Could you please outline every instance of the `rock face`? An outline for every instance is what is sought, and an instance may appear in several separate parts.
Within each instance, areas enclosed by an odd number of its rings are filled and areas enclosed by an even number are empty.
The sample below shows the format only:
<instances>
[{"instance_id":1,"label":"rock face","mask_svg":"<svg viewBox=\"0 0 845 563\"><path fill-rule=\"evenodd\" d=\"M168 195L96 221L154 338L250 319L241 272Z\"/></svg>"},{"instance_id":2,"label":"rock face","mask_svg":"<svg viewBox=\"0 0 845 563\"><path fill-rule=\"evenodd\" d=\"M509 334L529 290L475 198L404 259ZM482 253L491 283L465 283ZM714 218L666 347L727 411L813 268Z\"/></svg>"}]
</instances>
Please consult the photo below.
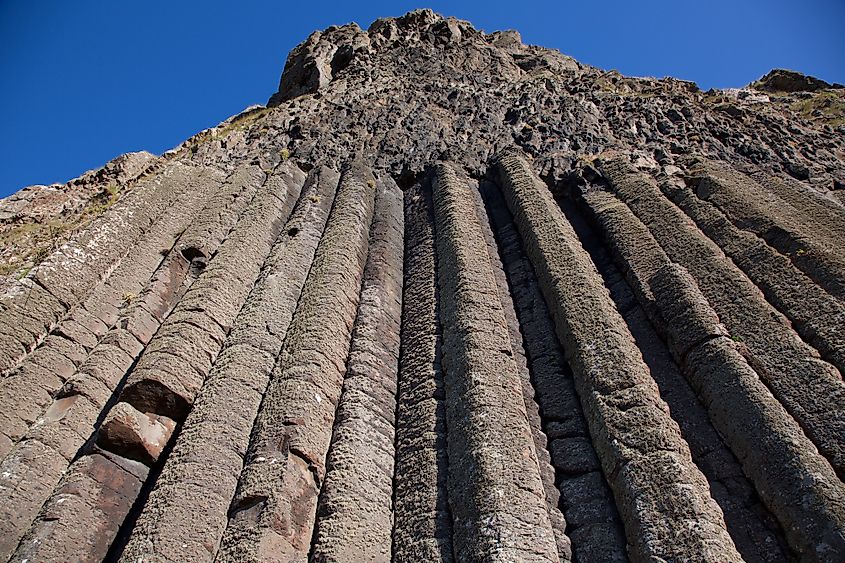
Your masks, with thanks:
<instances>
[{"instance_id":1,"label":"rock face","mask_svg":"<svg viewBox=\"0 0 845 563\"><path fill-rule=\"evenodd\" d=\"M0 201L3 278L0 299L0 560L23 561L845 561L845 99L839 86L780 69L743 89L705 92L678 79L630 78L584 65L556 51L524 45L515 31L486 34L461 21L424 10L374 22L366 32L354 24L317 31L291 53L269 106L252 107L163 155L129 154L64 186L33 187Z\"/></svg>"},{"instance_id":2,"label":"rock face","mask_svg":"<svg viewBox=\"0 0 845 563\"><path fill-rule=\"evenodd\" d=\"M119 156L100 169L88 172L64 185L59 184L30 186L0 200L0 290L5 290L39 264L49 255L111 206L134 181L155 170L160 159L147 152L136 152Z\"/></svg>"},{"instance_id":3,"label":"rock face","mask_svg":"<svg viewBox=\"0 0 845 563\"><path fill-rule=\"evenodd\" d=\"M845 87L840 84L830 84L822 80L793 71L784 69L774 69L755 83L755 87L760 90L775 92L813 92L825 89L840 89Z\"/></svg>"}]
</instances>

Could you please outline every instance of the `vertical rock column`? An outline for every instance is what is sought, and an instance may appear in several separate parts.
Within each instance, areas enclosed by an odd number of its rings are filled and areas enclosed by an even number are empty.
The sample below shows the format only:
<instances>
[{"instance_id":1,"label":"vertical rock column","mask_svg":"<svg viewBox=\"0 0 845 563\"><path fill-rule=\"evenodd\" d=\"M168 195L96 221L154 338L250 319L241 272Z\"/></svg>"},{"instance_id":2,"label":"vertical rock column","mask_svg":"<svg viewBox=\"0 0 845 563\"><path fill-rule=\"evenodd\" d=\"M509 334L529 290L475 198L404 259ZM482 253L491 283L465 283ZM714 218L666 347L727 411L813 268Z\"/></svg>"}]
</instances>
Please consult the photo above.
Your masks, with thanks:
<instances>
[{"instance_id":1,"label":"vertical rock column","mask_svg":"<svg viewBox=\"0 0 845 563\"><path fill-rule=\"evenodd\" d=\"M227 332L253 285L292 204L286 194L301 185L305 175L293 165L284 164L272 173L283 176L286 190L262 189L246 209L235 228L222 244L207 267L159 329L130 375L117 403L106 416L97 435L97 448L73 463L18 548L14 559L47 560L66 560L72 555L98 560L105 556L120 526L136 499L152 465L168 442L176 424L184 420L195 395L219 352ZM116 476L130 474L136 478L124 477L116 483Z\"/></svg>"},{"instance_id":2,"label":"vertical rock column","mask_svg":"<svg viewBox=\"0 0 845 563\"><path fill-rule=\"evenodd\" d=\"M254 426L249 448L217 559L221 561L306 561L310 549L318 495L325 475L325 464L337 405L340 397L366 257L376 189L371 174L358 163L343 173L334 205L283 346L278 365L274 371Z\"/></svg>"},{"instance_id":3,"label":"vertical rock column","mask_svg":"<svg viewBox=\"0 0 845 563\"><path fill-rule=\"evenodd\" d=\"M297 194L306 176L293 163L284 163L270 174L281 176L281 187L270 178L243 214L236 227L214 255L207 268L192 286L162 326L128 379L120 399L142 412L151 412L182 422L189 412L195 396L209 372L235 319L260 273L263 263L289 215L295 201L288 193Z\"/></svg>"},{"instance_id":4,"label":"vertical rock column","mask_svg":"<svg viewBox=\"0 0 845 563\"><path fill-rule=\"evenodd\" d=\"M779 186L783 181L775 177L764 180L766 187L721 163L704 161L698 171L704 170L706 175L697 182L696 195L718 207L731 222L741 229L754 233L791 260L794 264L824 289L841 300L845 300L845 254L841 243L845 234L845 213L817 205L817 196L806 194L799 199L792 197L790 202L783 199L775 192L797 191L793 186L787 185Z\"/></svg>"},{"instance_id":5,"label":"vertical rock column","mask_svg":"<svg viewBox=\"0 0 845 563\"><path fill-rule=\"evenodd\" d=\"M560 501L560 492L555 486L556 475L547 446L550 442L544 430L538 400L539 392L532 383L532 371L533 365L529 365L520 323L517 316L515 297L511 292L501 256L481 194L482 184L489 184L487 181L479 184L472 183L469 191L474 201L477 217L483 233L509 335L514 360L520 379L527 417L533 439L550 522L555 536L558 551L561 561L572 561L572 546L567 533L567 523L559 507Z\"/></svg>"},{"instance_id":6,"label":"vertical rock column","mask_svg":"<svg viewBox=\"0 0 845 563\"><path fill-rule=\"evenodd\" d=\"M728 260L720 248L697 228L690 218L665 197L652 178L634 168L628 159L620 156L596 160L597 167L606 180L608 189L629 208L650 233L671 260L685 267L732 336L743 340L751 365L773 394L799 423L806 434L830 462L841 479L845 474L845 384L835 367L818 358L818 353L800 339L783 316L766 301L762 293L743 272Z\"/></svg>"},{"instance_id":7,"label":"vertical rock column","mask_svg":"<svg viewBox=\"0 0 845 563\"><path fill-rule=\"evenodd\" d=\"M0 296L0 375L12 368L36 346L65 314L88 296L104 278L108 277L125 256L135 251L134 244L157 223L158 218L168 215L168 209L194 186L188 181L203 170L179 162L166 166L162 172L140 181L124 196L76 236L57 249L28 276Z\"/></svg>"},{"instance_id":8,"label":"vertical rock column","mask_svg":"<svg viewBox=\"0 0 845 563\"><path fill-rule=\"evenodd\" d=\"M320 494L312 561L390 561L393 523L393 491L395 402L399 347L403 265L403 220L402 193L390 178L379 183L367 262L362 283L360 301L354 328L345 377L326 466L326 478Z\"/></svg>"},{"instance_id":9,"label":"vertical rock column","mask_svg":"<svg viewBox=\"0 0 845 563\"><path fill-rule=\"evenodd\" d=\"M278 357L337 189L338 174L326 168L318 168L313 171L263 270L262 274L238 316L219 356L199 394L163 470L147 500L122 556L123 561L153 560L160 561L211 561L215 556L227 522L226 515L237 485L253 424L270 375Z\"/></svg>"},{"instance_id":10,"label":"vertical rock column","mask_svg":"<svg viewBox=\"0 0 845 563\"><path fill-rule=\"evenodd\" d=\"M653 297L637 301L645 289L641 273L633 273L633 263L623 260L633 254L638 265L647 264L652 272L668 261L644 226L637 220L626 206L603 190L580 190L581 213L577 212L571 200L558 201L602 276L618 309L622 314L660 391L690 448L693 460L710 482L711 494L723 511L728 530L738 550L745 560L778 563L787 558L787 544L774 517L766 508L743 471L739 462L714 427L704 406L674 360L666 344L655 330L663 326L658 319L650 320L641 304L654 302ZM633 245L624 250L614 241L605 249L601 232L615 241L632 236ZM610 248L619 255L619 270L610 255ZM588 224L588 217L602 232L592 230ZM631 286L626 280L623 271L634 281ZM635 296L632 285L639 288Z\"/></svg>"},{"instance_id":11,"label":"vertical rock column","mask_svg":"<svg viewBox=\"0 0 845 563\"><path fill-rule=\"evenodd\" d=\"M780 253L757 234L740 229L713 204L698 197L692 189L667 182L660 182L662 192L695 221L699 228L723 250L749 277L763 292L767 300L786 316L803 339L818 350L823 358L833 364L841 374L845 374L845 303L828 293L808 276L796 267L790 254L785 255ZM706 187L717 181L706 170L692 169L692 173L698 175L686 181L701 188L706 194ZM728 174L738 182L749 182L745 177L720 167L724 174ZM793 259L803 260L808 250L800 248ZM812 196L806 194L808 204Z\"/></svg>"},{"instance_id":12,"label":"vertical rock column","mask_svg":"<svg viewBox=\"0 0 845 563\"><path fill-rule=\"evenodd\" d=\"M119 326L113 328L94 349L80 367L80 371L70 378L47 410L16 445L0 465L0 538L0 559L11 554L64 473L95 430L99 417L122 379L142 350L147 341L137 338L136 325L131 330ZM155 290L178 291L183 284L188 270L188 264L180 255L173 260L166 260L163 265L171 275L155 276L145 296L166 301L166 296L156 294ZM150 316L143 296L126 310L126 319L138 321L139 316L150 322L145 323L153 332L158 326L158 320ZM167 285L171 281L175 287Z\"/></svg>"},{"instance_id":13,"label":"vertical rock column","mask_svg":"<svg viewBox=\"0 0 845 563\"><path fill-rule=\"evenodd\" d=\"M533 386L548 439L564 513L567 535L571 541L573 556L576 561L623 562L627 560L625 536L612 494L601 472L601 467L591 441L585 418L575 389L572 375L555 334L554 324L537 283L532 266L525 255L518 232L498 187L491 182L483 182L482 192L499 247L518 319Z\"/></svg>"},{"instance_id":14,"label":"vertical rock column","mask_svg":"<svg viewBox=\"0 0 845 563\"><path fill-rule=\"evenodd\" d=\"M804 560L837 562L845 552L845 487L826 460L820 456L798 426L771 395L740 353L691 277L684 268L675 264L666 264L652 276L650 285L658 308L665 320L669 343L676 358L680 358L686 375L707 406L713 423L742 461L744 470L754 482L765 502L782 523L789 543Z\"/></svg>"},{"instance_id":15,"label":"vertical rock column","mask_svg":"<svg viewBox=\"0 0 845 563\"><path fill-rule=\"evenodd\" d=\"M581 193L589 213L593 214L617 260L626 268L637 298L646 308L653 324L662 332L690 384L706 409L710 421L736 456L763 501L782 526L790 547L810 560L833 561L842 539L843 489L831 466L820 454L742 356L693 279L683 267L672 263L643 224L628 207L606 192L596 189ZM719 451L711 446L700 462L704 468L718 466L718 475L729 471L730 459L710 460ZM752 532L751 522L741 524L745 532ZM733 511L735 525L745 518ZM699 440L705 434L696 428ZM779 460L776 465L766 460Z\"/></svg>"},{"instance_id":16,"label":"vertical rock column","mask_svg":"<svg viewBox=\"0 0 845 563\"><path fill-rule=\"evenodd\" d=\"M405 250L400 355L397 390L394 500L393 558L396 563L412 563L418 561L449 562L453 560L451 524L446 487L448 464L446 441L444 391L440 353L442 340L439 318L433 215L430 184L426 181L414 185L404 193L405 221Z\"/></svg>"},{"instance_id":17,"label":"vertical rock column","mask_svg":"<svg viewBox=\"0 0 845 563\"><path fill-rule=\"evenodd\" d=\"M206 205L190 213L195 219L162 261L160 243L175 235L185 219L183 213L169 214L141 240L150 247L124 259L106 283L98 287L91 296L107 300L102 290L128 286L138 291L140 273L150 266L144 254L158 254L160 265L137 296L127 299L117 319L61 388L53 391L54 399L0 466L0 551L0 555L10 555L63 474L95 430L108 403L119 389L127 373L194 278L196 265L188 262L186 252L190 250L196 264L200 259L199 254L210 255L234 226L239 216L261 186L265 176L257 167L245 167L232 174L222 186L215 182L198 188L185 203L189 205L206 201ZM23 362L22 368L40 356L53 341L49 340ZM39 387L45 384L34 377L19 385L27 390L27 383ZM69 316L75 318L90 305L86 301Z\"/></svg>"},{"instance_id":18,"label":"vertical rock column","mask_svg":"<svg viewBox=\"0 0 845 563\"><path fill-rule=\"evenodd\" d=\"M688 447L671 417L624 321L616 309L594 266L549 192L524 160L514 152L506 152L496 159L495 165L507 204L513 215L553 316L558 334L573 372L577 389L603 470L612 488L624 522L632 557L643 559L741 561L740 557L727 532L721 511L710 495L707 481L692 461Z\"/></svg>"},{"instance_id":19,"label":"vertical rock column","mask_svg":"<svg viewBox=\"0 0 845 563\"><path fill-rule=\"evenodd\" d=\"M467 183L446 164L436 166L433 189L438 259L438 282L442 296L443 346L449 462L448 490L454 525L454 548L456 558L463 561L560 561L548 512L531 431L528 424L520 379L514 359L507 326L482 231L477 219L474 202Z\"/></svg>"},{"instance_id":20,"label":"vertical rock column","mask_svg":"<svg viewBox=\"0 0 845 563\"><path fill-rule=\"evenodd\" d=\"M163 209L134 244L131 252L125 256L104 281L93 288L58 324L42 343L13 370L0 380L0 457L4 457L32 424L46 411L67 379L80 370L108 331L112 330L117 322L126 320L128 314L139 314L138 310L126 311L144 291L154 273L162 269L165 258L182 232L204 210L204 204L217 200L217 194L244 189L244 184L230 181L221 186L222 173L216 169L180 166L168 172L168 189L180 195L180 204Z\"/></svg>"}]
</instances>

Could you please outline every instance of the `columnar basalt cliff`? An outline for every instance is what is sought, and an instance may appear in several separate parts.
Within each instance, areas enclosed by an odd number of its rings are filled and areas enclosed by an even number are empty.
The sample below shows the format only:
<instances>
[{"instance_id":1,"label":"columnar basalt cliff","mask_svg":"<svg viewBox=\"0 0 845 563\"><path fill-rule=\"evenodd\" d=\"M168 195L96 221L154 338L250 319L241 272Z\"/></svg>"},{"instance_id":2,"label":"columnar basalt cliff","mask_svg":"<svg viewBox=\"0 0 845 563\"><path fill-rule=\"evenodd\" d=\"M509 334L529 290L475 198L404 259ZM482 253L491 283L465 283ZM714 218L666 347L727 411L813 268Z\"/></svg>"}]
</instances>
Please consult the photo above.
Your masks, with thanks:
<instances>
[{"instance_id":1,"label":"columnar basalt cliff","mask_svg":"<svg viewBox=\"0 0 845 563\"><path fill-rule=\"evenodd\" d=\"M515 31L486 34L463 22L424 10L374 22L366 32L353 24L314 33L289 55L278 90L265 106L253 107L160 156L129 154L64 186L35 186L0 202L3 274L0 299L0 561L445 561L845 561L845 87L779 69L742 89L702 92L692 83L674 79L632 78L586 66L556 51L524 45Z\"/></svg>"}]
</instances>

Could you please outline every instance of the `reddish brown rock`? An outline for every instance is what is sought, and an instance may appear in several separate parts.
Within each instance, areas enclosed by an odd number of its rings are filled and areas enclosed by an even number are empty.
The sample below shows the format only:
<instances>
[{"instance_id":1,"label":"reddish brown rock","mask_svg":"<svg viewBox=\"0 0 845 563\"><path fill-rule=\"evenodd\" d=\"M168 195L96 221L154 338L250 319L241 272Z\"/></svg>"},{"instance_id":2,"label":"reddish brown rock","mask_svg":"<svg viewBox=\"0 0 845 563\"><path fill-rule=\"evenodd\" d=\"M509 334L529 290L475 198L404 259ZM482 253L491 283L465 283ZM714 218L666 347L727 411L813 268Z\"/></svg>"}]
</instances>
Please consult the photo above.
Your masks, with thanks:
<instances>
[{"instance_id":1,"label":"reddish brown rock","mask_svg":"<svg viewBox=\"0 0 845 563\"><path fill-rule=\"evenodd\" d=\"M163 449L167 444L176 426L173 420L161 415L142 413L127 403L121 402L111 409L101 426L98 435L98 445L109 451L118 453L124 457L139 461L149 466L157 461Z\"/></svg>"}]
</instances>

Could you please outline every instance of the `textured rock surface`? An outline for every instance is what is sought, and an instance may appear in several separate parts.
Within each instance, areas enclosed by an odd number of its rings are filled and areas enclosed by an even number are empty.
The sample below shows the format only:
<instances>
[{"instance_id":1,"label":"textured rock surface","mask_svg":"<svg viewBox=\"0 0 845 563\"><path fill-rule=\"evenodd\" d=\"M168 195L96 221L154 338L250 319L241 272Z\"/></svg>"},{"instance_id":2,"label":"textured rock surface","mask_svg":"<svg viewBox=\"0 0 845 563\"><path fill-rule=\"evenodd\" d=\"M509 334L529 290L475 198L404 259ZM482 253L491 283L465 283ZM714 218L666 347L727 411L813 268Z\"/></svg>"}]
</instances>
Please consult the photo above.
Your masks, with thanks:
<instances>
[{"instance_id":1,"label":"textured rock surface","mask_svg":"<svg viewBox=\"0 0 845 563\"><path fill-rule=\"evenodd\" d=\"M70 236L87 226L93 219L111 206L123 192L132 187L138 179L155 171L156 165L160 159L147 152L125 154L113 160L100 169L88 172L64 184L30 186L0 200L0 290L4 290L38 266L48 254L66 242Z\"/></svg>"},{"instance_id":2,"label":"textured rock surface","mask_svg":"<svg viewBox=\"0 0 845 563\"><path fill-rule=\"evenodd\" d=\"M353 24L317 31L291 52L269 105L250 108L159 157L136 152L63 185L29 187L0 203L0 560L29 561L741 561L842 561L845 553L845 121L845 88L779 69L744 88L708 92L676 79L630 78L584 65L556 51L524 45L516 31L485 34L468 23L424 10L374 22L367 31Z\"/></svg>"},{"instance_id":3,"label":"textured rock surface","mask_svg":"<svg viewBox=\"0 0 845 563\"><path fill-rule=\"evenodd\" d=\"M449 164L439 164L435 170L433 193L438 260L438 281L442 299L443 359L449 467L447 480L454 532L453 540L455 556L458 560L486 560L499 556L506 560L553 561L559 558L553 534L533 441L521 395L521 385L493 272L467 180L457 175Z\"/></svg>"},{"instance_id":4,"label":"textured rock surface","mask_svg":"<svg viewBox=\"0 0 845 563\"><path fill-rule=\"evenodd\" d=\"M361 287L360 302L353 332L341 397L338 405L333 435L326 466L326 479L320 493L312 559L318 561L388 559L391 551L393 522L393 486L395 402L398 362L402 283L403 227L402 192L389 180L380 184L376 199L369 251Z\"/></svg>"},{"instance_id":5,"label":"textured rock surface","mask_svg":"<svg viewBox=\"0 0 845 563\"><path fill-rule=\"evenodd\" d=\"M310 549L316 514L318 496L326 476L326 461L345 374L345 368L367 254L377 184L368 169L355 160L341 175L334 204L307 278L257 417L242 471L229 513L229 523L223 536L218 559L225 561L271 561L305 560Z\"/></svg>"}]
</instances>

